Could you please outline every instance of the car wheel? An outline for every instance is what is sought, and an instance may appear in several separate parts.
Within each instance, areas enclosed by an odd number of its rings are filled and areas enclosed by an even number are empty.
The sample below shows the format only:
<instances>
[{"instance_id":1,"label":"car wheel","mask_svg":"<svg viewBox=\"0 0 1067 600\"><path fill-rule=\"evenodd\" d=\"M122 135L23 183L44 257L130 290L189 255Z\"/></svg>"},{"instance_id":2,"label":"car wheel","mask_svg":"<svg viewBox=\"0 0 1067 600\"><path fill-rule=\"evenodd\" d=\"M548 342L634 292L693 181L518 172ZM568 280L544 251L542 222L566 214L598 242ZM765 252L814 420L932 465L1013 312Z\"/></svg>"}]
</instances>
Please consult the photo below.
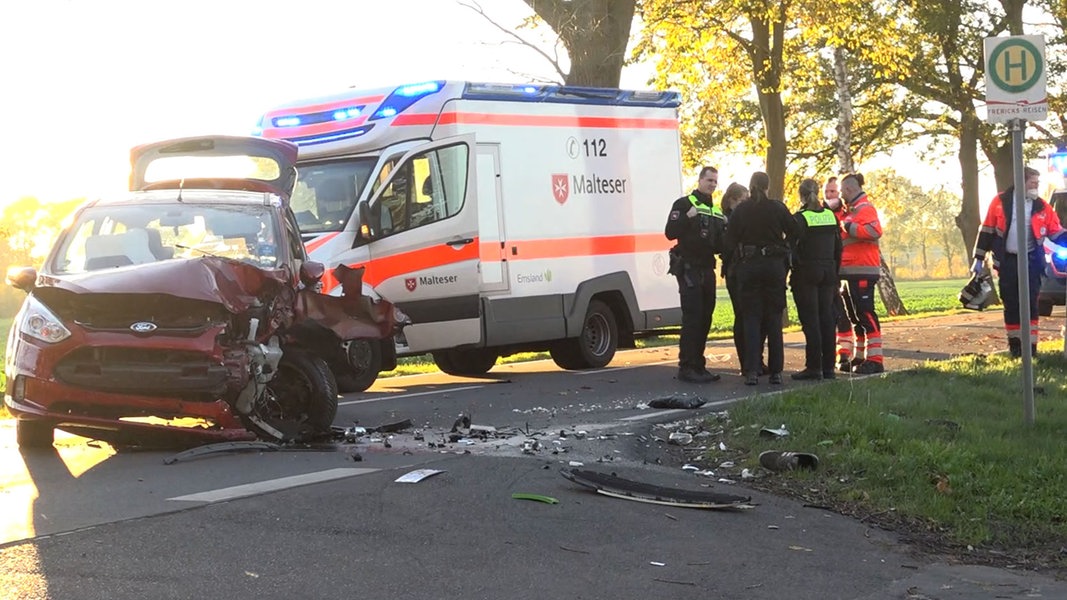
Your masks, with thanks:
<instances>
[{"instance_id":1,"label":"car wheel","mask_svg":"<svg viewBox=\"0 0 1067 600\"><path fill-rule=\"evenodd\" d=\"M1038 312L1039 316L1047 317L1051 315L1054 308L1054 304L1052 300L1039 298L1038 301Z\"/></svg>"},{"instance_id":2,"label":"car wheel","mask_svg":"<svg viewBox=\"0 0 1067 600\"><path fill-rule=\"evenodd\" d=\"M285 349L274 377L268 382L266 391L255 401L251 414L245 417L247 426L263 439L282 442L291 441L307 441L328 435L337 411L337 382L324 360L301 350Z\"/></svg>"},{"instance_id":3,"label":"car wheel","mask_svg":"<svg viewBox=\"0 0 1067 600\"><path fill-rule=\"evenodd\" d=\"M495 364L499 355L495 350L488 348L477 348L475 349L450 349L431 353L435 363L442 372L452 375L461 376L472 376L485 375Z\"/></svg>"},{"instance_id":4,"label":"car wheel","mask_svg":"<svg viewBox=\"0 0 1067 600\"><path fill-rule=\"evenodd\" d=\"M345 354L347 358L347 368L338 373L336 377L338 389L340 393L362 392L369 388L377 378L382 366L382 355L381 346L379 340L357 339L347 343Z\"/></svg>"},{"instance_id":5,"label":"car wheel","mask_svg":"<svg viewBox=\"0 0 1067 600\"><path fill-rule=\"evenodd\" d=\"M45 421L26 419L18 419L16 422L16 440L19 447L26 449L37 449L52 448L54 441L54 429L52 423Z\"/></svg>"},{"instance_id":6,"label":"car wheel","mask_svg":"<svg viewBox=\"0 0 1067 600\"><path fill-rule=\"evenodd\" d=\"M612 311L608 305L598 300L591 300L579 336L558 341L550 349L550 354L556 364L564 369L573 370L605 367L612 359L617 349L618 339L618 326Z\"/></svg>"}]
</instances>

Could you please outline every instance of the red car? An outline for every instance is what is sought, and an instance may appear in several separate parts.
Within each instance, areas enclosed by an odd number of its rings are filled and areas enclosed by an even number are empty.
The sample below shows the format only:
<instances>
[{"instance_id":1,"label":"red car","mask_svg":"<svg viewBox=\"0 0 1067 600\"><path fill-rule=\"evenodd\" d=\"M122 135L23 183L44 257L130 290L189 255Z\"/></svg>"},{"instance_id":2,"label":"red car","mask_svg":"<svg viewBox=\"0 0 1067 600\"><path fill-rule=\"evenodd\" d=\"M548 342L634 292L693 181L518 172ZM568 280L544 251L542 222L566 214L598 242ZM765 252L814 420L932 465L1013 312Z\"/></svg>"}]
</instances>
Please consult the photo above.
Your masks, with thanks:
<instances>
[{"instance_id":1,"label":"red car","mask_svg":"<svg viewBox=\"0 0 1067 600\"><path fill-rule=\"evenodd\" d=\"M133 149L131 192L120 198L89 201L77 210L39 271L28 267L8 271L8 283L29 293L13 324L7 348L5 405L17 418L17 442L24 447L51 446L54 427L120 445L189 446L205 442L262 438L273 441L306 440L329 434L337 406L337 383L331 368L347 365L343 342L392 336L396 317L391 304L361 295L361 271L344 269L336 273L346 292L330 297L316 291L324 266L308 261L288 199L295 183L297 146L284 141L236 137L206 137L167 141Z\"/></svg>"}]
</instances>

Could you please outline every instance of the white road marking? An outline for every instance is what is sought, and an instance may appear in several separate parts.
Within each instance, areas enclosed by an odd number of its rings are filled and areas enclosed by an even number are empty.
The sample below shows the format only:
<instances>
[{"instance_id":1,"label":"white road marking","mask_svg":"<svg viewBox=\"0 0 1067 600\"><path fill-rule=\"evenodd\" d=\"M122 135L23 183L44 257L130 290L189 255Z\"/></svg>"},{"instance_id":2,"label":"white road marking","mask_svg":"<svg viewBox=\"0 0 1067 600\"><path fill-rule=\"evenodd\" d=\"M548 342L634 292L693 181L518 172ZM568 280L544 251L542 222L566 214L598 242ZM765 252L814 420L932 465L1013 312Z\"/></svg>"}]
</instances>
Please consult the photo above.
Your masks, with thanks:
<instances>
[{"instance_id":1,"label":"white road marking","mask_svg":"<svg viewBox=\"0 0 1067 600\"><path fill-rule=\"evenodd\" d=\"M651 366L657 366L665 364L678 362L676 358L667 360L644 364L616 367L610 367L594 370L572 371L567 372L573 375L581 376L626 370Z\"/></svg>"},{"instance_id":2,"label":"white road marking","mask_svg":"<svg viewBox=\"0 0 1067 600\"><path fill-rule=\"evenodd\" d=\"M230 487L177 497L168 498L169 501L211 502L216 502L256 495L327 481L360 475L378 471L378 469L366 468L338 468L317 472L309 473Z\"/></svg>"},{"instance_id":3,"label":"white road marking","mask_svg":"<svg viewBox=\"0 0 1067 600\"><path fill-rule=\"evenodd\" d=\"M409 394L393 395L385 395L373 398L340 402L339 401L338 406L343 406L382 401L409 398L437 394L441 394L482 388L485 385L477 385L473 386L469 386Z\"/></svg>"}]
</instances>

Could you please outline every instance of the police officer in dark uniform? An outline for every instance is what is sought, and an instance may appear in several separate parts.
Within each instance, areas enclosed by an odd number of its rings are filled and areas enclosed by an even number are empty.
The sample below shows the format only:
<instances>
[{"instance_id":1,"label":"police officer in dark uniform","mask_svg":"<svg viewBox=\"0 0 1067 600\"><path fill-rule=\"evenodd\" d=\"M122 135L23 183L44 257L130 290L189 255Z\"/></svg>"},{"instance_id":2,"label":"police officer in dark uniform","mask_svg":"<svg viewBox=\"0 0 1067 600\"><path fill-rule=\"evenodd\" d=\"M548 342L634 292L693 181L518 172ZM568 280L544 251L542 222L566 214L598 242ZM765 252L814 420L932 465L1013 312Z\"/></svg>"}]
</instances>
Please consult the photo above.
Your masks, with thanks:
<instances>
[{"instance_id":1,"label":"police officer in dark uniform","mask_svg":"<svg viewBox=\"0 0 1067 600\"><path fill-rule=\"evenodd\" d=\"M706 166L701 169L696 189L690 195L679 198L673 203L665 229L666 238L678 241L670 252L670 272L678 280L682 321L679 348L678 380L693 383L704 383L720 380L720 375L706 371L704 354L716 300L716 254L721 252L726 220L718 207L713 206L712 194L717 187L718 177L717 168Z\"/></svg>"},{"instance_id":2,"label":"police officer in dark uniform","mask_svg":"<svg viewBox=\"0 0 1067 600\"><path fill-rule=\"evenodd\" d=\"M838 271L842 250L839 221L834 213L819 201L819 185L814 179L806 179L798 186L802 209L793 216L798 226L790 282L794 300L805 338L805 369L790 375L795 380L834 379L836 321L834 311L834 299L838 292L839 280Z\"/></svg>"},{"instance_id":3,"label":"police officer in dark uniform","mask_svg":"<svg viewBox=\"0 0 1067 600\"><path fill-rule=\"evenodd\" d=\"M766 173L757 172L752 175L749 187L750 199L735 208L726 229L725 244L732 249L737 265L743 317L744 351L747 357L743 361L746 385L758 385L758 373L753 366L759 365L763 346L760 333L766 335L770 384L781 384L784 365L784 353L782 316L786 306L786 280L791 243L796 234L796 223L786 206L780 201L768 198L769 178Z\"/></svg>"}]
</instances>

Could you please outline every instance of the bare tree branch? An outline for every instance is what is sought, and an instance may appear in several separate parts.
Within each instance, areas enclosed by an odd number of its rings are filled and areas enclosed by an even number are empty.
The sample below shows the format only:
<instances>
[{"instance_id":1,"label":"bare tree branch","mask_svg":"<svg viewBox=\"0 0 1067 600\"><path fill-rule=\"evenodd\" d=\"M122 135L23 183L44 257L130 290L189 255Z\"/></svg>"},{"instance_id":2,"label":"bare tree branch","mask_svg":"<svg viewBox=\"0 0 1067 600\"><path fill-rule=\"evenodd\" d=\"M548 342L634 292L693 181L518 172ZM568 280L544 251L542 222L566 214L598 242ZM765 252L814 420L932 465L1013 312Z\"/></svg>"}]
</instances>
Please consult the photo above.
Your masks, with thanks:
<instances>
[{"instance_id":1,"label":"bare tree branch","mask_svg":"<svg viewBox=\"0 0 1067 600\"><path fill-rule=\"evenodd\" d=\"M560 82L565 81L567 74L560 66L559 61L549 55L536 45L528 41L509 29L496 22L487 14L477 2L468 3L460 1L456 1L460 5L466 7L476 12L489 23L501 31L513 38L518 43L532 49L548 61L552 66L560 78Z\"/></svg>"}]
</instances>

